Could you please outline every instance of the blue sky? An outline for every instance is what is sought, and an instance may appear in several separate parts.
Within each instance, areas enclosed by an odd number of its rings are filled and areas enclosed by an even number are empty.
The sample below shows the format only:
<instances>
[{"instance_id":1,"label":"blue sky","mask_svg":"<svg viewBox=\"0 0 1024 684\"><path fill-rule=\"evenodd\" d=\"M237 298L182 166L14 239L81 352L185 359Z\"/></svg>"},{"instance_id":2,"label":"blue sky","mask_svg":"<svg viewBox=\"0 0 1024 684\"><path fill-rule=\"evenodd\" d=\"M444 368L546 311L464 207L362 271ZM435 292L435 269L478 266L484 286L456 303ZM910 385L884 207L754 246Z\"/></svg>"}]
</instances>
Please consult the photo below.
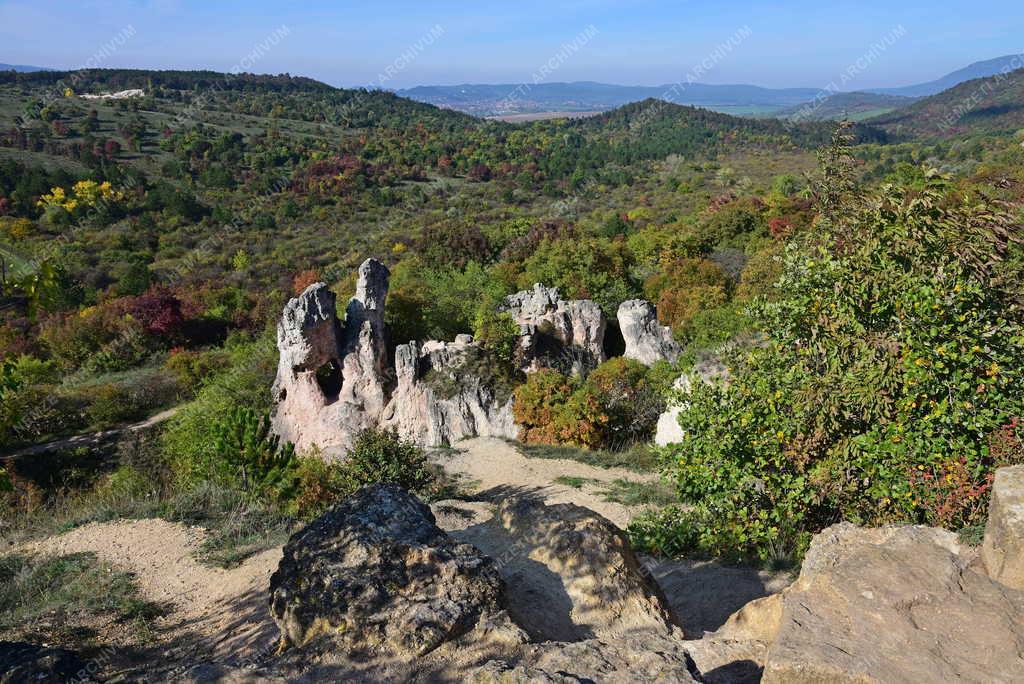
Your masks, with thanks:
<instances>
[{"instance_id":1,"label":"blue sky","mask_svg":"<svg viewBox=\"0 0 1024 684\"><path fill-rule=\"evenodd\" d=\"M110 67L230 69L244 63L251 71L308 75L335 85L383 84L390 88L439 83L531 81L547 62L546 81L594 80L614 83L654 85L682 81L732 38L732 48L713 59L696 80L711 83L751 83L772 87L801 86L824 87L888 38L888 44L857 72L849 88L894 86L929 80L974 61L1024 51L1024 5L1019 1L925 2L900 0L755 2L673 2L654 0L503 1L301 2L286 0L103 0L0 2L0 62L74 68L90 62ZM576 49L564 48L576 40Z\"/></svg>"}]
</instances>

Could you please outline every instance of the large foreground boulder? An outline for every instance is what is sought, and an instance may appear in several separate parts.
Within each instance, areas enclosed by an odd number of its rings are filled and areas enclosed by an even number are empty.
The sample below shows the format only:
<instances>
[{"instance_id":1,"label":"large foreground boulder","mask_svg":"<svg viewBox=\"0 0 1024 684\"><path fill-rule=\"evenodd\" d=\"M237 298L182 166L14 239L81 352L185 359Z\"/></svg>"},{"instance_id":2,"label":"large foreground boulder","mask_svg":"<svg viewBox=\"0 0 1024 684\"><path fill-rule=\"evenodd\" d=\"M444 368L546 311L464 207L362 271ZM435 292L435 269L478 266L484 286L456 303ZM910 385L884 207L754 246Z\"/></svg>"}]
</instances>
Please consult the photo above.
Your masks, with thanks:
<instances>
[{"instance_id":1,"label":"large foreground boulder","mask_svg":"<svg viewBox=\"0 0 1024 684\"><path fill-rule=\"evenodd\" d=\"M645 300L628 300L619 305L617 319L625 345L624 356L649 366L659 361L675 362L682 350L678 343L673 339L671 329L659 323L654 305Z\"/></svg>"},{"instance_id":2,"label":"large foreground boulder","mask_svg":"<svg viewBox=\"0 0 1024 684\"><path fill-rule=\"evenodd\" d=\"M683 636L654 577L641 565L623 532L604 517L586 508L572 504L546 504L530 496L506 498L499 506L497 518L511 539L510 547L520 553L520 563L508 581L514 587L522 579L525 591L509 597L509 610L534 637L573 640L597 637L611 639L639 632ZM517 598L526 599L533 593L538 610L524 610L516 604ZM555 578L553 583L542 582L544 576Z\"/></svg>"},{"instance_id":3,"label":"large foreground boulder","mask_svg":"<svg viewBox=\"0 0 1024 684\"><path fill-rule=\"evenodd\" d=\"M485 614L498 613L503 584L494 562L470 545L456 542L437 527L430 509L399 487L379 484L365 487L330 510L292 537L285 546L281 563L271 578L271 612L286 645L312 647L314 651L340 651L353 657L420 656L472 629Z\"/></svg>"},{"instance_id":4,"label":"large foreground boulder","mask_svg":"<svg viewBox=\"0 0 1024 684\"><path fill-rule=\"evenodd\" d=\"M1024 465L997 469L994 479L987 523L982 549L982 559L989 576L1003 584L1024 591Z\"/></svg>"},{"instance_id":5,"label":"large foreground boulder","mask_svg":"<svg viewBox=\"0 0 1024 684\"><path fill-rule=\"evenodd\" d=\"M558 367L562 370L575 373L594 367L605 361L604 342L606 322L599 305L592 300L563 300L558 289L536 283L532 290L525 290L509 296L503 302L502 309L520 326L521 336L522 369L527 372L543 367Z\"/></svg>"},{"instance_id":6,"label":"large foreground boulder","mask_svg":"<svg viewBox=\"0 0 1024 684\"><path fill-rule=\"evenodd\" d=\"M1024 681L1024 593L1005 587L970 566L974 554L960 547L955 533L916 525L867 529L844 523L829 527L814 538L796 583L780 594L755 601L737 613L713 638L721 640L753 640L768 643L763 682L794 684L828 682L914 682L937 681L993 682Z\"/></svg>"}]
</instances>

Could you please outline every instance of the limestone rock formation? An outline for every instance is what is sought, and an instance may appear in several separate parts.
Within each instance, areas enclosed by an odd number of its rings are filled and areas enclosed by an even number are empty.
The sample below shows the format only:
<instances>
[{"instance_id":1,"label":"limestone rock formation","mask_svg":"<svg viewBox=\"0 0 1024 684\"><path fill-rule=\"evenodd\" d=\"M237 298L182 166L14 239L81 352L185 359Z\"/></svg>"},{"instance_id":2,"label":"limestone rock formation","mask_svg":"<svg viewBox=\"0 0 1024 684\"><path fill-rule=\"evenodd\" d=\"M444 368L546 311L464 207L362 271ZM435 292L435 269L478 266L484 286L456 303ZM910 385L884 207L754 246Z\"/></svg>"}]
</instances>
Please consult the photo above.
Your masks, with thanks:
<instances>
[{"instance_id":1,"label":"limestone rock formation","mask_svg":"<svg viewBox=\"0 0 1024 684\"><path fill-rule=\"evenodd\" d=\"M617 319L625 344L624 356L649 366L660 360L675 362L682 350L672 337L671 328L661 325L658 321L654 305L645 300L628 300L619 305Z\"/></svg>"},{"instance_id":2,"label":"limestone rock formation","mask_svg":"<svg viewBox=\"0 0 1024 684\"><path fill-rule=\"evenodd\" d=\"M518 430L514 422L511 392L499 397L496 388L485 382L476 373L473 361L481 358L482 352L469 335L460 335L454 343L428 343L421 346L414 342L396 347L395 358L397 386L383 415L383 424L397 429L404 436L418 443L432 445L448 445L465 438L476 436L515 438Z\"/></svg>"},{"instance_id":3,"label":"limestone rock formation","mask_svg":"<svg viewBox=\"0 0 1024 684\"><path fill-rule=\"evenodd\" d=\"M315 283L286 305L278 330L279 365L273 391L275 405L273 420L274 431L301 451L316 445L329 457L345 452L361 429L385 426L396 427L402 436L428 446L446 445L463 438L477 436L515 437L517 433L511 410L511 397L463 367L483 352L468 335L460 335L454 343L434 342L404 344L395 350L395 368L389 367L384 312L389 283L387 267L371 258L360 266L355 296L348 302L343 323L336 318L336 297L324 283Z\"/></svg>"},{"instance_id":4,"label":"limestone rock formation","mask_svg":"<svg viewBox=\"0 0 1024 684\"><path fill-rule=\"evenodd\" d=\"M313 284L286 305L277 332L279 363L273 391L276 406L273 421L275 432L301 450L317 445L328 452L347 448L357 431L376 424L386 400L387 352L383 318L383 307L388 287L387 267L371 258L360 266L356 295L348 304L344 323L337 321L335 295L322 283Z\"/></svg>"},{"instance_id":5,"label":"limestone rock formation","mask_svg":"<svg viewBox=\"0 0 1024 684\"><path fill-rule=\"evenodd\" d=\"M916 526L896 526L868 529L842 522L825 530L814 538L796 583L780 594L748 604L714 636L719 639L753 639L769 643L763 674L764 683L857 682L898 682L941 681L1006 682L1024 680L1024 662L1019 644L1024 643L1024 593L1006 587L970 567L971 553L960 547L956 535L941 529Z\"/></svg>"},{"instance_id":6,"label":"limestone rock formation","mask_svg":"<svg viewBox=\"0 0 1024 684\"><path fill-rule=\"evenodd\" d=\"M341 354L341 371L342 381L339 400L353 407L359 407L367 423L371 423L385 405L388 370L387 365L387 344L384 320L384 308L389 285L389 271L382 263L374 259L367 259L359 268L356 292L347 305L343 331Z\"/></svg>"},{"instance_id":7,"label":"limestone rock formation","mask_svg":"<svg viewBox=\"0 0 1024 684\"><path fill-rule=\"evenodd\" d=\"M605 360L604 341L606 322L598 304L589 300L563 300L557 288L548 288L537 282L531 290L522 291L505 298L502 308L520 325L522 337L523 370L528 372L543 367L557 367L573 372L594 367Z\"/></svg>"},{"instance_id":8,"label":"limestone rock formation","mask_svg":"<svg viewBox=\"0 0 1024 684\"><path fill-rule=\"evenodd\" d=\"M494 562L470 545L455 542L437 526L429 508L397 486L377 484L366 487L335 506L292 537L285 546L281 563L271 578L271 612L287 645L306 646L315 641L314 651L339 650L354 657L420 656L472 629L484 614L498 613L503 584Z\"/></svg>"},{"instance_id":9,"label":"limestone rock formation","mask_svg":"<svg viewBox=\"0 0 1024 684\"><path fill-rule=\"evenodd\" d=\"M982 549L982 560L989 576L1001 583L1016 589L1024 590L1024 466L1002 467L996 471L989 508L988 519Z\"/></svg>"}]
</instances>

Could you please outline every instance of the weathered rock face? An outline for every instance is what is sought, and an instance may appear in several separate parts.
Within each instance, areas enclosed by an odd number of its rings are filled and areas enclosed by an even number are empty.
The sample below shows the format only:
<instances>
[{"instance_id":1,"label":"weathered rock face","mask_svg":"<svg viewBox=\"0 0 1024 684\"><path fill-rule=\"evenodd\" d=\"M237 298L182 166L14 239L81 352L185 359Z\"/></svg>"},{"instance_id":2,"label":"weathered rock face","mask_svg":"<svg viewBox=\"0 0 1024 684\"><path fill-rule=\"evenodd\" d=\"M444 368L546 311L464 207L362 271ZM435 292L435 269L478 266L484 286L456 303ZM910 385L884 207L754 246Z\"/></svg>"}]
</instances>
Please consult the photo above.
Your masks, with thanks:
<instances>
[{"instance_id":1,"label":"weathered rock face","mask_svg":"<svg viewBox=\"0 0 1024 684\"><path fill-rule=\"evenodd\" d=\"M432 343L421 346L414 342L396 347L395 360L397 387L383 415L383 425L397 428L400 433L418 443L433 445L448 445L465 438L476 436L515 438L518 432L513 418L511 393L499 397L495 388L484 383L472 370L472 361L482 352L467 334L452 343Z\"/></svg>"},{"instance_id":2,"label":"weathered rock face","mask_svg":"<svg viewBox=\"0 0 1024 684\"><path fill-rule=\"evenodd\" d=\"M277 333L279 364L273 390L276 405L273 422L275 431L301 451L315 445L329 452L346 449L358 430L376 425L386 399L386 343L383 319L383 304L387 291L387 268L372 258L360 267L356 296L349 302L344 323L339 322L336 315L336 298L324 283L315 283L286 305Z\"/></svg>"},{"instance_id":3,"label":"weathered rock face","mask_svg":"<svg viewBox=\"0 0 1024 684\"><path fill-rule=\"evenodd\" d=\"M624 356L638 361L647 365L651 365L660 360L675 362L681 352L681 347L674 341L670 328L659 323L654 305L644 300L627 300L620 305L617 312L617 319L625 344Z\"/></svg>"},{"instance_id":4,"label":"weathered rock face","mask_svg":"<svg viewBox=\"0 0 1024 684\"><path fill-rule=\"evenodd\" d=\"M382 263L374 259L368 259L360 266L355 296L348 302L344 324L341 355L342 384L339 398L341 402L360 408L367 424L372 424L385 405L388 374L387 361L387 343L384 320L384 308L389 285L389 271Z\"/></svg>"},{"instance_id":5,"label":"weathered rock face","mask_svg":"<svg viewBox=\"0 0 1024 684\"><path fill-rule=\"evenodd\" d=\"M537 282L532 290L521 291L506 298L503 307L521 327L522 338L523 370L529 372L541 367L558 365L574 372L593 367L605 361L604 340L606 322L598 304L589 300L563 300L557 288L548 288Z\"/></svg>"},{"instance_id":6,"label":"weathered rock face","mask_svg":"<svg viewBox=\"0 0 1024 684\"><path fill-rule=\"evenodd\" d=\"M1015 589L1024 590L1024 466L1000 468L996 471L989 508L988 519L982 549L982 560L990 578Z\"/></svg>"},{"instance_id":7,"label":"weathered rock face","mask_svg":"<svg viewBox=\"0 0 1024 684\"><path fill-rule=\"evenodd\" d=\"M361 265L355 296L348 302L344 323L337 320L335 295L322 283L314 284L286 305L278 330L279 366L273 390L276 405L273 420L274 430L301 451L316 445L328 456L344 453L361 429L384 426L396 427L402 436L428 446L446 445L465 437L490 436L514 438L517 433L511 412L511 396L498 396L496 389L470 374L459 371L468 359L482 352L469 335L461 335L454 343L434 342L398 346L394 369L389 366L384 310L388 287L388 269L372 258ZM457 378L442 391L427 382L428 376Z\"/></svg>"},{"instance_id":8,"label":"weathered rock face","mask_svg":"<svg viewBox=\"0 0 1024 684\"><path fill-rule=\"evenodd\" d=\"M864 529L845 522L822 531L812 542L796 583L781 594L749 604L722 629L719 637L770 639L763 677L765 683L973 681L978 682L1024 681L1024 662L1020 646L1024 641L1024 592L1013 590L968 567L971 553L962 553L956 535L945 530L916 526Z\"/></svg>"},{"instance_id":9,"label":"weathered rock face","mask_svg":"<svg viewBox=\"0 0 1024 684\"><path fill-rule=\"evenodd\" d=\"M563 610L555 606L566 602L565 611L572 633L546 633L548 627L534 615L518 613L512 599L508 609L534 636L542 638L578 639L595 637L608 639L639 632L682 635L663 595L649 573L645 572L623 532L602 516L588 509L572 504L547 505L529 497L515 497L502 501L496 517L512 539L512 546L535 566L543 566L559 583L546 607L552 613Z\"/></svg>"},{"instance_id":10,"label":"weathered rock face","mask_svg":"<svg viewBox=\"0 0 1024 684\"><path fill-rule=\"evenodd\" d=\"M333 507L287 542L281 563L271 578L271 612L287 645L306 646L315 641L314 651L339 650L353 657L420 656L472 629L484 614L498 613L503 584L493 561L468 544L457 543L437 527L430 509L404 490L391 485L371 485Z\"/></svg>"},{"instance_id":11,"label":"weathered rock face","mask_svg":"<svg viewBox=\"0 0 1024 684\"><path fill-rule=\"evenodd\" d=\"M491 661L474 672L466 680L472 682L510 684L544 683L575 684L586 682L630 683L635 682L670 682L684 684L702 681L695 665L683 647L683 642L662 636L645 634L641 637L625 637L612 640L592 640L570 643L548 643L529 646L514 665L502 660Z\"/></svg>"}]
</instances>

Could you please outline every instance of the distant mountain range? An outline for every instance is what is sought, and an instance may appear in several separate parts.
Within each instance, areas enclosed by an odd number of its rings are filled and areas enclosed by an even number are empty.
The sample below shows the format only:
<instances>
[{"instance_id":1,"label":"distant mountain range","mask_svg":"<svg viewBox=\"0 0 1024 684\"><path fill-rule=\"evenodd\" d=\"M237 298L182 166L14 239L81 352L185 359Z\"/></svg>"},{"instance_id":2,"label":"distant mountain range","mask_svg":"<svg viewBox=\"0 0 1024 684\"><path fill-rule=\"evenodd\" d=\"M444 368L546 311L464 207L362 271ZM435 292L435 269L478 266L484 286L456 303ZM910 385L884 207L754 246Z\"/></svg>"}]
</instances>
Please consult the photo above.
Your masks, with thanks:
<instances>
[{"instance_id":1,"label":"distant mountain range","mask_svg":"<svg viewBox=\"0 0 1024 684\"><path fill-rule=\"evenodd\" d=\"M1024 55L1008 55L975 63L929 82L896 88L870 89L856 93L831 93L819 88L795 88L773 89L751 85L669 84L658 86L623 86L588 81L529 84L476 84L420 86L397 91L400 96L480 116L501 116L542 112L567 112L606 111L628 103L653 98L734 114L788 116L801 109L806 118L816 120L858 115L869 116L909 105L917 98L935 94L968 80L989 76L1024 66Z\"/></svg>"},{"instance_id":2,"label":"distant mountain range","mask_svg":"<svg viewBox=\"0 0 1024 684\"><path fill-rule=\"evenodd\" d=\"M794 105L813 99L823 91L813 88L771 89L752 85L672 84L657 86L629 86L583 81L530 84L467 84L451 86L422 86L396 91L399 95L435 105L459 110L479 116L492 116L549 111L605 111L630 103L652 98L734 113L757 113ZM748 112L736 112L736 108L746 108Z\"/></svg>"},{"instance_id":3,"label":"distant mountain range","mask_svg":"<svg viewBox=\"0 0 1024 684\"><path fill-rule=\"evenodd\" d=\"M43 71L47 70L46 68L42 67L27 65L19 65L0 63L0 71L34 72Z\"/></svg>"},{"instance_id":4,"label":"distant mountain range","mask_svg":"<svg viewBox=\"0 0 1024 684\"><path fill-rule=\"evenodd\" d=\"M895 88L867 89L867 92L902 96L907 97L923 97L933 95L970 80L992 76L1024 68L1024 54L1002 56L988 60L976 62L933 81L919 84Z\"/></svg>"}]
</instances>

